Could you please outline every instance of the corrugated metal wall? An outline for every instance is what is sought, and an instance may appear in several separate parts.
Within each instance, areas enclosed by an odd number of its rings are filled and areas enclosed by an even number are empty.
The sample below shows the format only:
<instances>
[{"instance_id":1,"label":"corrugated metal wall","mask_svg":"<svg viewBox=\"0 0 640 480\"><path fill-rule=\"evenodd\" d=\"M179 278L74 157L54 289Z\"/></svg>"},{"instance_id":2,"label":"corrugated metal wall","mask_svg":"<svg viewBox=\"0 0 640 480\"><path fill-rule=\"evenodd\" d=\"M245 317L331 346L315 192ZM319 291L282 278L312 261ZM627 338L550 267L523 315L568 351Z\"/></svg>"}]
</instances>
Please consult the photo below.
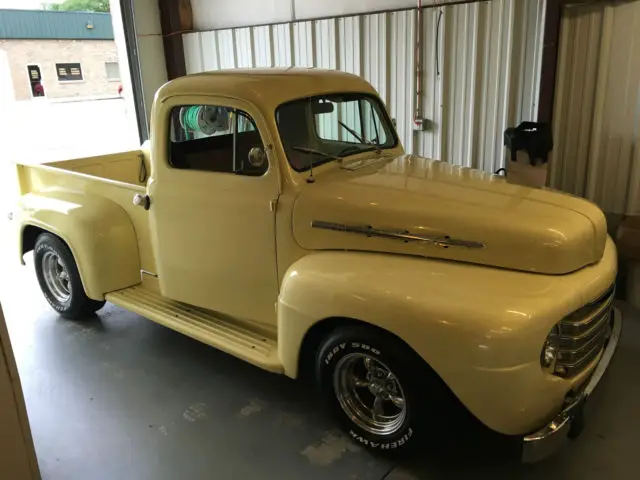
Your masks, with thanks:
<instances>
[{"instance_id":1,"label":"corrugated metal wall","mask_svg":"<svg viewBox=\"0 0 640 480\"><path fill-rule=\"evenodd\" d=\"M617 214L640 214L640 74L640 0L632 3L573 7L566 11L561 29L558 78L554 111L554 135L557 143L553 156L551 179L552 186L593 200L607 212Z\"/></svg>"},{"instance_id":2,"label":"corrugated metal wall","mask_svg":"<svg viewBox=\"0 0 640 480\"><path fill-rule=\"evenodd\" d=\"M535 120L545 0L493 0L488 2L423 9L423 86L422 111L429 124L426 131L414 132L412 122L415 105L415 33L417 26L416 10L411 10L264 26L218 30L184 35L187 72L192 73L223 68L263 66L311 66L343 70L363 76L380 92L397 124L399 135L407 151L465 166L471 166L493 172L504 165L502 132L523 120Z\"/></svg>"}]
</instances>

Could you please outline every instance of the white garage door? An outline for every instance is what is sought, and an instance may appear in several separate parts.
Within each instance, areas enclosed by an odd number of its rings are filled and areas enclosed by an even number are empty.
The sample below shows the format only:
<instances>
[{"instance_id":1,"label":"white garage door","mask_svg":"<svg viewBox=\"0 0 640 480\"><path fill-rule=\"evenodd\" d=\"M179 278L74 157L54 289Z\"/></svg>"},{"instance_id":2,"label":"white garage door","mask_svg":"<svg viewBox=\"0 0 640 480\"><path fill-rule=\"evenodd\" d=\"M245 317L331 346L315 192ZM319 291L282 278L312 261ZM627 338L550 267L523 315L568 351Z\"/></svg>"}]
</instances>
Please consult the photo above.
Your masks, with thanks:
<instances>
[{"instance_id":1,"label":"white garage door","mask_svg":"<svg viewBox=\"0 0 640 480\"><path fill-rule=\"evenodd\" d=\"M561 31L557 85L554 112L554 133L556 141L552 164L552 186L596 201L607 213L640 215L640 96L640 1L619 4L609 3L569 8L564 13Z\"/></svg>"}]
</instances>

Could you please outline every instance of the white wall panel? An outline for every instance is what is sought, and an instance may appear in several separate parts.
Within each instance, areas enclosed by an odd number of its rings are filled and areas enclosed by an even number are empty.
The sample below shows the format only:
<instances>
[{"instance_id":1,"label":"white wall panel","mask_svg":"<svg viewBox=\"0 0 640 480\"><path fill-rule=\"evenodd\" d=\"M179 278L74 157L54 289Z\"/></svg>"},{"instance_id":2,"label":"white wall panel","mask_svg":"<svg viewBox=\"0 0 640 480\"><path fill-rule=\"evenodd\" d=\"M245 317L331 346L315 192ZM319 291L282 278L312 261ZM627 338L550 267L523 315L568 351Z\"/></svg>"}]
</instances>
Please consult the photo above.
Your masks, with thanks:
<instances>
[{"instance_id":1,"label":"white wall panel","mask_svg":"<svg viewBox=\"0 0 640 480\"><path fill-rule=\"evenodd\" d=\"M442 158L441 140L442 136L443 77L445 53L442 32L444 25L445 12L443 8L424 10L423 15L422 41L423 49L422 62L421 99L421 116L428 121L424 131L415 133L416 144L414 148L415 153L431 158Z\"/></svg>"},{"instance_id":2,"label":"white wall panel","mask_svg":"<svg viewBox=\"0 0 640 480\"><path fill-rule=\"evenodd\" d=\"M338 56L339 60L339 69L351 73L358 75L362 75L362 66L361 62L362 58L361 51L362 47L361 42L361 27L362 17L345 17L337 19L338 29L338 46L339 52Z\"/></svg>"},{"instance_id":3,"label":"white wall panel","mask_svg":"<svg viewBox=\"0 0 640 480\"><path fill-rule=\"evenodd\" d=\"M494 0L480 3L424 9L422 15L422 74L421 115L428 120L425 131L414 131L413 122L416 98L415 64L417 15L415 9L385 13L278 24L269 26L205 32L185 35L185 50L189 72L237 66L311 66L343 70L364 76L379 92L397 125L400 138L407 151L465 166L472 166L492 172L504 165L503 130L524 120L535 120L541 49L542 21L545 0ZM339 112L346 119L350 112Z\"/></svg>"},{"instance_id":4,"label":"white wall panel","mask_svg":"<svg viewBox=\"0 0 640 480\"><path fill-rule=\"evenodd\" d=\"M415 42L415 10L390 13L390 59L389 63L390 73L390 80L389 87L390 93L389 106L391 115L396 121L396 128L407 152L413 152L413 110L415 102L414 95L414 68L415 63L413 46Z\"/></svg>"},{"instance_id":5,"label":"white wall panel","mask_svg":"<svg viewBox=\"0 0 640 480\"><path fill-rule=\"evenodd\" d=\"M186 68L187 72L198 72L207 70L204 65L203 53L201 43L202 39L202 35L195 33L190 34L183 35L183 41L184 47Z\"/></svg>"},{"instance_id":6,"label":"white wall panel","mask_svg":"<svg viewBox=\"0 0 640 480\"><path fill-rule=\"evenodd\" d=\"M281 24L272 26L272 37L274 56L274 67L287 67L293 65L293 50L292 46L293 40L293 24Z\"/></svg>"},{"instance_id":7,"label":"white wall panel","mask_svg":"<svg viewBox=\"0 0 640 480\"><path fill-rule=\"evenodd\" d=\"M272 44L271 40L272 30L272 26L265 26L261 27L253 27L253 43L255 63L255 67L271 67L274 65Z\"/></svg>"},{"instance_id":8,"label":"white wall panel","mask_svg":"<svg viewBox=\"0 0 640 480\"><path fill-rule=\"evenodd\" d=\"M551 182L554 187L589 198L597 203L608 213L640 215L640 1L631 3L574 7L566 11L561 30L559 65L554 112L554 133L556 144L551 165Z\"/></svg>"},{"instance_id":9,"label":"white wall panel","mask_svg":"<svg viewBox=\"0 0 640 480\"><path fill-rule=\"evenodd\" d=\"M294 66L301 67L313 67L315 58L314 46L315 38L313 27L313 22L309 21L310 22L298 22L293 25L293 49L294 53L293 57L294 61Z\"/></svg>"},{"instance_id":10,"label":"white wall panel","mask_svg":"<svg viewBox=\"0 0 640 480\"><path fill-rule=\"evenodd\" d=\"M517 119L509 123L507 117L511 79L512 75L518 75L517 71L512 68L511 56L513 52L511 43L513 23L513 0L479 5L480 54L482 58L482 79L479 84L481 93L478 103L480 108L478 112L479 116L478 148L474 162L476 167L493 172L504 165L504 150L502 133L507 126L519 123Z\"/></svg>"},{"instance_id":11,"label":"white wall panel","mask_svg":"<svg viewBox=\"0 0 640 480\"><path fill-rule=\"evenodd\" d=\"M481 66L477 65L478 57L480 6L476 4L453 9L446 13L444 24L444 41L447 45L446 55L442 59L443 76L447 79L443 96L443 118L442 125L443 135L442 156L455 165L466 166L474 166L478 163L474 150L474 136L476 125L476 105L478 100L476 86Z\"/></svg>"},{"instance_id":12,"label":"white wall panel","mask_svg":"<svg viewBox=\"0 0 640 480\"><path fill-rule=\"evenodd\" d=\"M518 105L517 117L526 118L536 118L538 107L538 94L540 87L540 70L542 59L542 51L544 44L544 21L546 6L546 0L527 1L522 17L524 25L514 33L520 32L521 36L517 41L521 48L521 63L517 68L522 72L519 88L518 97L521 101Z\"/></svg>"},{"instance_id":13,"label":"white wall panel","mask_svg":"<svg viewBox=\"0 0 640 480\"><path fill-rule=\"evenodd\" d=\"M219 68L222 69L236 68L236 46L234 32L231 28L226 30L221 30L217 32L218 54Z\"/></svg>"},{"instance_id":14,"label":"white wall panel","mask_svg":"<svg viewBox=\"0 0 640 480\"><path fill-rule=\"evenodd\" d=\"M234 29L236 56L236 68L249 68L254 67L253 51L252 30L251 28L240 28Z\"/></svg>"},{"instance_id":15,"label":"white wall panel","mask_svg":"<svg viewBox=\"0 0 640 480\"><path fill-rule=\"evenodd\" d=\"M336 19L330 19L312 22L315 27L315 36L313 43L316 49L316 60L313 66L328 69L337 69L337 63L336 50L338 38L336 35Z\"/></svg>"},{"instance_id":16,"label":"white wall panel","mask_svg":"<svg viewBox=\"0 0 640 480\"><path fill-rule=\"evenodd\" d=\"M389 44L388 40L389 24L389 14L377 14L375 15L368 15L363 17L362 45L363 67L364 68L363 77L371 83L378 92L388 107L390 102L388 85L389 79Z\"/></svg>"},{"instance_id":17,"label":"white wall panel","mask_svg":"<svg viewBox=\"0 0 640 480\"><path fill-rule=\"evenodd\" d=\"M201 50L203 70L206 71L216 70L220 69L220 50L218 47L218 31L211 31L209 32L204 32L200 34L201 40L200 44Z\"/></svg>"}]
</instances>

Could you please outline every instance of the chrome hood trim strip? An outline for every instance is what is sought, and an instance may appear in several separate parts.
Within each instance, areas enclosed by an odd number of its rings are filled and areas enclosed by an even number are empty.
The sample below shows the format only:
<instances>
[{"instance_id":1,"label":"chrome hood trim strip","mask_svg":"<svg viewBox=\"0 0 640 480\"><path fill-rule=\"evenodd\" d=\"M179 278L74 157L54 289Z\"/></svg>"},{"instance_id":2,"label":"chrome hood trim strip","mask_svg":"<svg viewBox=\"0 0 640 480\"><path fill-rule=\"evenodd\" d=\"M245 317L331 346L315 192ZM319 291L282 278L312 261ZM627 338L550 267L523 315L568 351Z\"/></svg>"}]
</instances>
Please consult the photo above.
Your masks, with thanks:
<instances>
[{"instance_id":1,"label":"chrome hood trim strip","mask_svg":"<svg viewBox=\"0 0 640 480\"><path fill-rule=\"evenodd\" d=\"M473 241L452 238L447 236L441 237L429 237L412 234L405 230L391 230L377 229L370 226L341 224L317 220L313 220L311 223L312 228L316 228L341 232L358 234L373 237L391 239L407 242L418 242L427 243L442 248L456 247L474 249L482 249L486 247L485 244Z\"/></svg>"}]
</instances>

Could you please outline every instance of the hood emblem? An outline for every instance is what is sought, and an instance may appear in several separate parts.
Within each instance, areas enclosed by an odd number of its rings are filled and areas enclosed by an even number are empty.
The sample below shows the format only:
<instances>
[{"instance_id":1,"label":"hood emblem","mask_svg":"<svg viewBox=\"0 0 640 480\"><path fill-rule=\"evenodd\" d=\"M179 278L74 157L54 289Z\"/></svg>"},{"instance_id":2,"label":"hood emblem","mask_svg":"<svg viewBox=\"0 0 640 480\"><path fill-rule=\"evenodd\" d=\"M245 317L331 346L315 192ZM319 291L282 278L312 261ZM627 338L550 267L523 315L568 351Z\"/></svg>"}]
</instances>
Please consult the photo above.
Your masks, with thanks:
<instances>
[{"instance_id":1,"label":"hood emblem","mask_svg":"<svg viewBox=\"0 0 640 480\"><path fill-rule=\"evenodd\" d=\"M370 226L340 224L325 221L313 220L310 225L314 228L364 235L370 237L383 238L403 241L406 242L417 242L426 243L441 248L447 248L456 247L474 249L482 249L486 247L485 244L473 241L452 238L448 236L436 237L432 237L417 235L411 233L407 231L377 229Z\"/></svg>"}]
</instances>

